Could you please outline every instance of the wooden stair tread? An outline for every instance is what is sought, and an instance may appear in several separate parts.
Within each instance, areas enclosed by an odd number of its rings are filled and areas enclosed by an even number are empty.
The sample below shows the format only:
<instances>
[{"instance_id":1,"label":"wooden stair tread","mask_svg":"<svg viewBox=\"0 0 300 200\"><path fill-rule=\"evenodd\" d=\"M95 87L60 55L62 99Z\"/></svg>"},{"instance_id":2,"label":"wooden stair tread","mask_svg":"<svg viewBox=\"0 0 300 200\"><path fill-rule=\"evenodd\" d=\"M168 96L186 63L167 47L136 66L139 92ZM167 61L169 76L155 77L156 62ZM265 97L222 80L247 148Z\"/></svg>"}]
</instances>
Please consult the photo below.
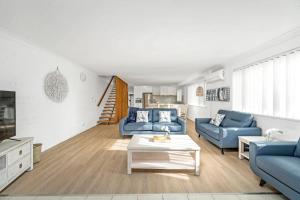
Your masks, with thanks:
<instances>
[{"instance_id":1,"label":"wooden stair tread","mask_svg":"<svg viewBox=\"0 0 300 200\"><path fill-rule=\"evenodd\" d=\"M106 116L108 117L104 116L100 116L99 119L114 119L116 117L110 116Z\"/></svg>"}]
</instances>

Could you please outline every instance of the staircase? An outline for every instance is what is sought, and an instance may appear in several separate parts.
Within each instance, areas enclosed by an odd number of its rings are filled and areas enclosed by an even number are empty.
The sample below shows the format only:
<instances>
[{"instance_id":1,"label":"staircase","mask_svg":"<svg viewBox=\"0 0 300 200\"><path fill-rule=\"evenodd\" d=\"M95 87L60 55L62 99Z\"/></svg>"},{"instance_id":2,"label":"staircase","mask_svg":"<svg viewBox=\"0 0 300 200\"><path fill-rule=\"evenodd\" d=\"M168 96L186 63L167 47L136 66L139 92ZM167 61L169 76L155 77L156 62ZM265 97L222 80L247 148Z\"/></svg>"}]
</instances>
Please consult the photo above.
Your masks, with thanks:
<instances>
[{"instance_id":1,"label":"staircase","mask_svg":"<svg viewBox=\"0 0 300 200\"><path fill-rule=\"evenodd\" d=\"M128 106L128 88L127 83L123 81L123 80L116 76L112 76L109 83L108 84L98 103L98 107L102 107L101 108L102 111L98 121L98 125L106 125L115 124L119 122L124 116L127 116Z\"/></svg>"},{"instance_id":2,"label":"staircase","mask_svg":"<svg viewBox=\"0 0 300 200\"><path fill-rule=\"evenodd\" d=\"M114 86L110 92L109 96L106 102L103 110L100 117L99 118L98 124L107 124L107 125L116 123L115 117L116 113L116 87Z\"/></svg>"}]
</instances>

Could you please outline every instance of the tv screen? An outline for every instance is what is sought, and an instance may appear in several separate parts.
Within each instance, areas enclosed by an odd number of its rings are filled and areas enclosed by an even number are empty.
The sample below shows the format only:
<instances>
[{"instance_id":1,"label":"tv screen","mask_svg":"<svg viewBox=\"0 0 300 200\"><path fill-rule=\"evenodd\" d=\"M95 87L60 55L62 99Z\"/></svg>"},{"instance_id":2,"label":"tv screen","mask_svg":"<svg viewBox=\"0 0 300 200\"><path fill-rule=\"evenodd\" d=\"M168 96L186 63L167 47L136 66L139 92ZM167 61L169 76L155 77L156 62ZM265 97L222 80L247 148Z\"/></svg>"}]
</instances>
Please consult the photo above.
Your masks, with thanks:
<instances>
[{"instance_id":1,"label":"tv screen","mask_svg":"<svg viewBox=\"0 0 300 200\"><path fill-rule=\"evenodd\" d=\"M15 92L9 91L0 91L0 141L4 140L16 135L16 115L15 96Z\"/></svg>"}]
</instances>

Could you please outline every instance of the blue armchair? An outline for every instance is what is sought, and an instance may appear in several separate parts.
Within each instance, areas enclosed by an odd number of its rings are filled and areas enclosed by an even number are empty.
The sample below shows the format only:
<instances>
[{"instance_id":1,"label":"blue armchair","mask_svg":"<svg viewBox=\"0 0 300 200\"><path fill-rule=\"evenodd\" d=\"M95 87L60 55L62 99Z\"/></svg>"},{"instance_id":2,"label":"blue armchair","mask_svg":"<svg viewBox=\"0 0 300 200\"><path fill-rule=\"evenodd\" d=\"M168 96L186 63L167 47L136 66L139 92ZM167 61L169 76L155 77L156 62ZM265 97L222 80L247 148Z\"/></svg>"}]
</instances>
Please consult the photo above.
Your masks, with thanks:
<instances>
[{"instance_id":1,"label":"blue armchair","mask_svg":"<svg viewBox=\"0 0 300 200\"><path fill-rule=\"evenodd\" d=\"M144 109L129 108L129 116L126 117L122 119L119 123L119 131L122 136L126 135L143 134L162 134L162 126L166 126L169 127L171 135L172 134L186 134L186 120L183 119L177 116L177 110L175 109L162 108ZM136 122L134 117L131 116L136 116L137 109L138 110L144 110L148 111L148 118L149 122ZM171 113L171 122L167 123L163 123L159 122L159 111L170 111Z\"/></svg>"},{"instance_id":2,"label":"blue armchair","mask_svg":"<svg viewBox=\"0 0 300 200\"><path fill-rule=\"evenodd\" d=\"M221 153L224 154L223 148L238 148L238 136L261 136L261 129L256 126L256 122L251 114L233 111L219 110L218 113L221 114L225 114L225 117L219 127L209 123L212 118L195 118L195 128L197 133L205 138L216 145L221 148Z\"/></svg>"},{"instance_id":3,"label":"blue armchair","mask_svg":"<svg viewBox=\"0 0 300 200\"><path fill-rule=\"evenodd\" d=\"M300 200L300 139L297 146L297 142L264 142L250 143L250 166L254 173L260 177L261 177L260 185L263 186L266 182L270 184L290 199L295 200Z\"/></svg>"}]
</instances>

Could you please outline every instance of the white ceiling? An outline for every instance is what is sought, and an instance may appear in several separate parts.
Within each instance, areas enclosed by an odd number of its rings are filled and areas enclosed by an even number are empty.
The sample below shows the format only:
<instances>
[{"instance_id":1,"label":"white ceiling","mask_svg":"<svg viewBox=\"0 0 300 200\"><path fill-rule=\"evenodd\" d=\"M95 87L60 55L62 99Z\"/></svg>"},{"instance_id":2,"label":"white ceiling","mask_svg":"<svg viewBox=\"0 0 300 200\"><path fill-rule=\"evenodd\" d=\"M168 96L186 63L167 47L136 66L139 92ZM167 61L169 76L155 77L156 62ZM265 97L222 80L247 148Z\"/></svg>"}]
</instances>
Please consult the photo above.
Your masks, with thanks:
<instances>
[{"instance_id":1,"label":"white ceiling","mask_svg":"<svg viewBox=\"0 0 300 200\"><path fill-rule=\"evenodd\" d=\"M179 0L23 0L0 0L0 27L40 46L55 52L70 59L75 62L93 70L100 75L110 75L115 74L120 76L131 83L140 84L170 84L180 82L210 66L223 63L227 60L281 35L286 32L300 26L300 3L296 0Z\"/></svg>"}]
</instances>

